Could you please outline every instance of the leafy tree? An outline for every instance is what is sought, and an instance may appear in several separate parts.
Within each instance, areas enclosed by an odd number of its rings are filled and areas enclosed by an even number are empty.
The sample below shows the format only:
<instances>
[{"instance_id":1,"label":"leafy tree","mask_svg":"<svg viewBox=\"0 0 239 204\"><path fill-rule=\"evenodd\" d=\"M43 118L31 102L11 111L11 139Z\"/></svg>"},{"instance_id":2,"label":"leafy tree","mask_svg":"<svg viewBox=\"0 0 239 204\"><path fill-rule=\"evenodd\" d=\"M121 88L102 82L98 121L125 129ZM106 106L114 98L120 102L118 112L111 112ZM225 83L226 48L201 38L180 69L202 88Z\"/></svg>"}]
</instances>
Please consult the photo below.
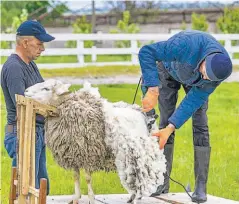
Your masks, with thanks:
<instances>
[{"instance_id":1,"label":"leafy tree","mask_svg":"<svg viewBox=\"0 0 239 204\"><path fill-rule=\"evenodd\" d=\"M224 15L217 20L217 26L219 30L226 34L229 33L239 33L239 8L235 8L229 9L230 8L225 8L224 11Z\"/></svg>"},{"instance_id":2,"label":"leafy tree","mask_svg":"<svg viewBox=\"0 0 239 204\"><path fill-rule=\"evenodd\" d=\"M6 30L7 33L16 33L17 28L21 25L20 24L27 20L28 16L28 11L26 9L22 9L22 14L21 12L20 16L14 16L12 19L12 23L11 27Z\"/></svg>"},{"instance_id":3,"label":"leafy tree","mask_svg":"<svg viewBox=\"0 0 239 204\"><path fill-rule=\"evenodd\" d=\"M134 23L130 23L130 15L129 11L125 11L124 13L123 11L123 19L118 21L117 25L117 29L113 29L109 32L111 33L115 33L113 34L120 33L138 33L140 31L139 27L135 24ZM130 41L116 41L116 46L121 48L126 47L130 47Z\"/></svg>"},{"instance_id":4,"label":"leafy tree","mask_svg":"<svg viewBox=\"0 0 239 204\"><path fill-rule=\"evenodd\" d=\"M68 11L69 11L69 9L65 3L58 2L56 3L55 3L51 5L49 5L49 8L47 12L38 17L40 21L44 24L56 25L56 23L62 15L64 13Z\"/></svg>"},{"instance_id":5,"label":"leafy tree","mask_svg":"<svg viewBox=\"0 0 239 204\"><path fill-rule=\"evenodd\" d=\"M191 17L192 19L192 29L203 31L207 31L208 29L208 23L206 19L206 16L202 14L201 15L194 13L193 12Z\"/></svg>"},{"instance_id":6,"label":"leafy tree","mask_svg":"<svg viewBox=\"0 0 239 204\"><path fill-rule=\"evenodd\" d=\"M46 13L49 6L50 8L51 4L47 1L28 1L26 5L26 8L29 13L30 14L31 14L30 18L34 18L41 15L42 14Z\"/></svg>"},{"instance_id":7,"label":"leafy tree","mask_svg":"<svg viewBox=\"0 0 239 204\"><path fill-rule=\"evenodd\" d=\"M22 12L22 8L23 10L26 6L26 3L28 2L16 1L12 1L2 0L0 4L1 6L1 30L4 31L9 27L11 27L12 22L12 18L15 16L20 16Z\"/></svg>"},{"instance_id":8,"label":"leafy tree","mask_svg":"<svg viewBox=\"0 0 239 204\"><path fill-rule=\"evenodd\" d=\"M12 21L12 23L11 27L8 27L5 31L5 33L16 33L17 28L19 27L21 23L27 20L28 14L27 10L25 9L23 9L21 14L19 15L21 16L15 16L13 17L11 23ZM5 49L10 47L10 45L11 43L7 41L1 41L1 47Z\"/></svg>"},{"instance_id":9,"label":"leafy tree","mask_svg":"<svg viewBox=\"0 0 239 204\"><path fill-rule=\"evenodd\" d=\"M123 1L125 2L119 1L106 1L105 4L105 6L109 7L111 13L117 13L122 12L127 10L131 12L135 10L136 8L136 2L134 1Z\"/></svg>"},{"instance_id":10,"label":"leafy tree","mask_svg":"<svg viewBox=\"0 0 239 204\"><path fill-rule=\"evenodd\" d=\"M73 33L79 33L86 34L91 33L92 29L92 25L88 22L85 16L82 16L82 18L77 18L75 22L73 24ZM84 47L88 48L93 46L93 41L84 41ZM68 47L76 47L76 41L68 41L66 45Z\"/></svg>"}]
</instances>

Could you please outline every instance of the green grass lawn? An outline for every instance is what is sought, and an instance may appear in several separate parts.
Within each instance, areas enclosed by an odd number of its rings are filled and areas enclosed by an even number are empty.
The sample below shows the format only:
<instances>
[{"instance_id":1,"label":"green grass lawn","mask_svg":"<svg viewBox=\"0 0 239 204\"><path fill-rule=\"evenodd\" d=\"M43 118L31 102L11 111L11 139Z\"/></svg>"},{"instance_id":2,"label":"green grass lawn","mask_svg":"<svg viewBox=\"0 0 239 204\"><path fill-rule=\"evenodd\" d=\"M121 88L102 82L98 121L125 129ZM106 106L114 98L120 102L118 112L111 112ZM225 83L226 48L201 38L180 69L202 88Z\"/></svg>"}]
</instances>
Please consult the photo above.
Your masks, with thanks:
<instances>
[{"instance_id":1,"label":"green grass lawn","mask_svg":"<svg viewBox=\"0 0 239 204\"><path fill-rule=\"evenodd\" d=\"M74 77L103 77L119 75L140 75L140 70L139 66L105 66L101 67L91 66L87 66L89 67L79 68L75 68L55 69L54 70L48 69L40 69L40 71L42 75L44 78L49 77L63 77L67 76Z\"/></svg>"},{"instance_id":2,"label":"green grass lawn","mask_svg":"<svg viewBox=\"0 0 239 204\"><path fill-rule=\"evenodd\" d=\"M76 55L69 55L65 56L65 55L63 56L42 56L38 58L35 62L38 63L76 63L78 62L77 57ZM131 59L131 55L97 55L97 62L106 62L123 61L130 61ZM85 55L84 57L84 61L87 62L91 62L91 55ZM7 57L3 56L1 56L1 64L3 64L7 59Z\"/></svg>"},{"instance_id":3,"label":"green grass lawn","mask_svg":"<svg viewBox=\"0 0 239 204\"><path fill-rule=\"evenodd\" d=\"M213 195L235 200L239 200L239 147L239 108L238 104L239 94L238 90L239 83L224 83L217 88L214 94L211 94L208 113L212 150L208 186L208 193ZM171 176L176 180L184 184L190 183L193 189L194 183L193 160L193 152L192 133L191 120L189 120L181 129L177 131L173 168ZM50 195L74 194L74 182L72 173L60 168L54 161L49 151L47 151L47 166L49 174L51 188ZM97 172L93 174L93 188L96 194L126 193L122 186L116 173ZM131 103L135 92L136 85L99 85L102 96L107 98L111 101L117 101L122 100ZM10 180L10 168L11 162L2 144L1 152L2 158L1 164L2 168L2 203L7 203ZM1 140L3 145L4 133L4 127L6 115L4 100L1 96L2 107L1 105ZM171 182L171 192L183 192L182 187L176 184ZM82 193L87 194L87 188L85 180L82 173L81 176L82 180L81 185ZM185 94L180 89L179 102ZM140 93L138 93L136 103L140 104ZM80 86L72 86L73 91Z\"/></svg>"}]
</instances>

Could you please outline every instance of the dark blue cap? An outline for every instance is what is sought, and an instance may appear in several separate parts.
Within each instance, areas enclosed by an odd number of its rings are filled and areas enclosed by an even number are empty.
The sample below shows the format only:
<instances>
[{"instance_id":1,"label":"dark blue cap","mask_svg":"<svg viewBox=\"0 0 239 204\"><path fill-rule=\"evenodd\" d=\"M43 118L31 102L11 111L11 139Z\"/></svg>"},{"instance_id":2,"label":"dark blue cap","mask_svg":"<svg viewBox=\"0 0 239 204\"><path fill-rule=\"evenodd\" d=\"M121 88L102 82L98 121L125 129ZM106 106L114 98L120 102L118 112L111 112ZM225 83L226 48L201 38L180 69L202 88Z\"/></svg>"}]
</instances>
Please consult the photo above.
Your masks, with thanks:
<instances>
[{"instance_id":1,"label":"dark blue cap","mask_svg":"<svg viewBox=\"0 0 239 204\"><path fill-rule=\"evenodd\" d=\"M46 33L46 31L42 25L39 22L31 20L29 20L22 23L17 30L17 35L22 36L33 36L40 40L40 41L45 42L49 42L55 39L54 37Z\"/></svg>"},{"instance_id":2,"label":"dark blue cap","mask_svg":"<svg viewBox=\"0 0 239 204\"><path fill-rule=\"evenodd\" d=\"M231 75L232 71L232 64L231 60L228 55L227 55L220 53L215 53L206 57L206 71L208 78L212 81L221 81L225 79Z\"/></svg>"}]
</instances>

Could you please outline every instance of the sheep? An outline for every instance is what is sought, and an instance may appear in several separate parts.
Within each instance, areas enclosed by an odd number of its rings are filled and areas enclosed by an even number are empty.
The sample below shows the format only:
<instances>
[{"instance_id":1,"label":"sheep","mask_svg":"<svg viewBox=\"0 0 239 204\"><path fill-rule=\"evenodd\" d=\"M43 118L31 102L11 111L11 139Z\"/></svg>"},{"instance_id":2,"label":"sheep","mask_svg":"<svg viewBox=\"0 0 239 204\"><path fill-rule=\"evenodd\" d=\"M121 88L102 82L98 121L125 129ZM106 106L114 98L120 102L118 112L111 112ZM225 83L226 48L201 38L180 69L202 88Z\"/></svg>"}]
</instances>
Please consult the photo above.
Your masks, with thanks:
<instances>
[{"instance_id":1,"label":"sheep","mask_svg":"<svg viewBox=\"0 0 239 204\"><path fill-rule=\"evenodd\" d=\"M75 193L74 202L77 203L77 200L81 197L79 185L79 169L85 169L88 188L88 195L90 203L94 204L94 194L91 185L91 173L95 171L102 170L112 171L117 170L121 183L130 195L128 202L134 202L144 196L148 196L155 192L158 186L163 184L163 175L166 171L166 161L163 152L159 148L157 138L151 137L147 127L146 116L141 111L140 105L131 105L121 101L120 102L112 103L101 97L98 88L92 87L89 83L85 83L83 88L72 93L69 90L70 84L65 84L58 80L51 79L28 88L25 92L25 96L36 100L44 104L56 106L59 112L59 117L48 117L45 124L47 145L51 151L56 161L62 168L74 170L75 180Z\"/></svg>"}]
</instances>

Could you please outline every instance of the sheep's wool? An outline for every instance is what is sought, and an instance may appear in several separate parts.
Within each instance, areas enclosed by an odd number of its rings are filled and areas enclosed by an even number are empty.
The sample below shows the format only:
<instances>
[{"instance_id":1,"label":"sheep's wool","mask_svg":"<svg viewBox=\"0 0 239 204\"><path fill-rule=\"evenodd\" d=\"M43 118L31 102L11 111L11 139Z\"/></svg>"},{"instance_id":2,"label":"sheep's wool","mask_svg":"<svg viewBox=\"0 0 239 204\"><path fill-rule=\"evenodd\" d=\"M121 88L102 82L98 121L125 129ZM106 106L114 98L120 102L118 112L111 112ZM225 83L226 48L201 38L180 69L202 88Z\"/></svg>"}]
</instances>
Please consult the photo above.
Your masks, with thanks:
<instances>
[{"instance_id":1,"label":"sheep's wool","mask_svg":"<svg viewBox=\"0 0 239 204\"><path fill-rule=\"evenodd\" d=\"M136 198L140 198L143 196L148 196L155 192L158 186L163 184L164 179L163 174L166 170L165 159L163 152L159 150L159 145L156 137L151 137L148 131L144 116L138 105L130 105L124 102L120 102L113 104L105 102L104 109L106 120L106 144L112 148L116 158L115 162L122 185L126 188L128 192L136 196Z\"/></svg>"},{"instance_id":2,"label":"sheep's wool","mask_svg":"<svg viewBox=\"0 0 239 204\"><path fill-rule=\"evenodd\" d=\"M112 151L106 147L105 140L105 120L101 100L86 92L77 92L67 96L57 108L59 112L59 117L48 117L46 125L46 137L47 145L51 151L56 162L63 168L77 170L83 168L89 171L104 170L110 170L115 169Z\"/></svg>"}]
</instances>

